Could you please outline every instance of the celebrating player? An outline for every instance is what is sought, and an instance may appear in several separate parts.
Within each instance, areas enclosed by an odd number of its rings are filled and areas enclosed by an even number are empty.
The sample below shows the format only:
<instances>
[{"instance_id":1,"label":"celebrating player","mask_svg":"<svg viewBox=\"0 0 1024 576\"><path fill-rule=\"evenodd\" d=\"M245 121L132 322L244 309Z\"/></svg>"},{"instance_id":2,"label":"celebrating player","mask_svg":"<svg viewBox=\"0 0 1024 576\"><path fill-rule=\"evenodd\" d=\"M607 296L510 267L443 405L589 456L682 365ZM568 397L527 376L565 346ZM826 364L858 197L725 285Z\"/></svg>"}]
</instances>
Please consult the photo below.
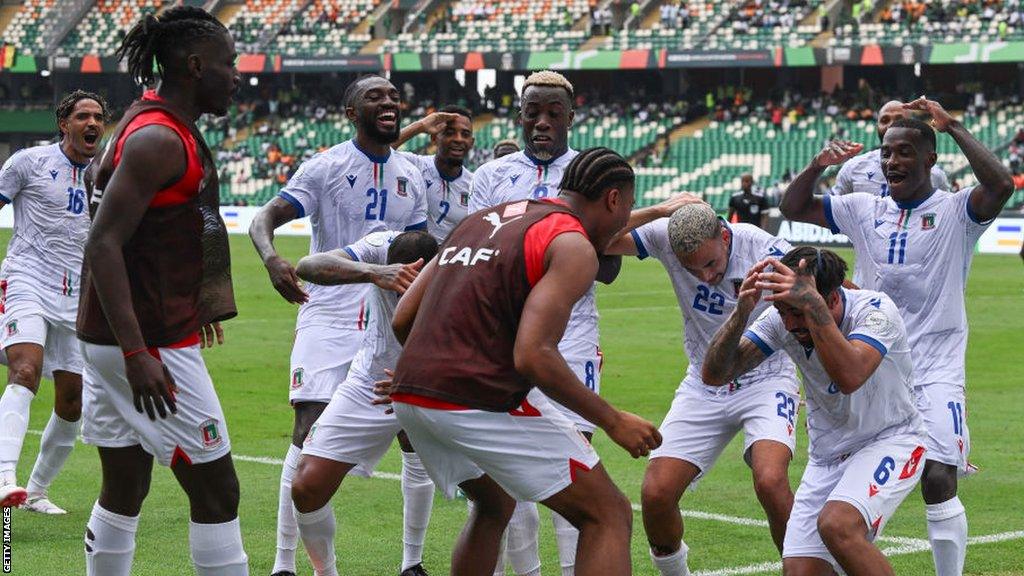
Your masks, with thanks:
<instances>
[{"instance_id":1,"label":"celebrating player","mask_svg":"<svg viewBox=\"0 0 1024 576\"><path fill-rule=\"evenodd\" d=\"M629 543L631 512L628 502L612 483L591 446L566 417L542 394L530 393L534 386L605 430L612 439L637 457L660 445L660 435L649 422L613 408L578 379L558 349L574 303L592 287L598 266L596 255L627 222L633 199L633 171L623 158L603 147L583 151L570 163L561 182L559 202L515 201L470 215L451 235L437 258L427 266L398 304L393 325L400 340L408 338L395 375L395 412L435 483L451 498L459 486L476 504L453 553L452 575L485 575L494 569L501 537L516 501L543 502L580 530L574 568L581 574L630 574Z\"/></svg>"},{"instance_id":2,"label":"celebrating player","mask_svg":"<svg viewBox=\"0 0 1024 576\"><path fill-rule=\"evenodd\" d=\"M8 384L0 401L0 506L9 507L23 503L22 509L49 514L67 513L49 500L46 491L63 466L74 445L80 427L82 358L74 326L77 313L82 254L89 226L83 178L86 167L98 151L108 110L102 97L78 89L64 97L55 111L61 139L58 143L26 149L13 155L0 170L0 208L13 203L14 229L3 264L2 309L0 344L7 356ZM17 486L15 473L29 419L30 406L43 375L54 380L55 394L54 410L43 434L40 450L26 489Z\"/></svg>"},{"instance_id":3,"label":"celebrating player","mask_svg":"<svg viewBox=\"0 0 1024 576\"><path fill-rule=\"evenodd\" d=\"M687 560L679 502L687 487L708 473L725 447L740 430L745 432L744 459L752 468L755 491L767 515L773 539L780 552L793 499L787 471L795 447L796 407L799 401L799 387L792 362L783 357L775 357L726 386L710 386L701 381L700 371L709 342L740 299L738 288L749 269L761 259L784 254L791 246L751 224L726 224L705 202L682 206L668 219L659 219L620 237L606 252L656 257L668 271L685 321L685 347L690 364L660 430L664 438L663 446L652 452L642 488L643 518L654 564L664 576L688 575ZM756 313L768 307L767 301L756 304Z\"/></svg>"},{"instance_id":4,"label":"celebrating player","mask_svg":"<svg viewBox=\"0 0 1024 576\"><path fill-rule=\"evenodd\" d=\"M224 115L240 82L232 36L216 18L198 7L174 7L157 17L147 16L130 30L116 54L127 59L128 73L143 85L152 85L159 70L160 88L149 90L125 112L94 174L94 222L86 247L77 329L85 360L83 399L83 439L99 447L103 483L85 533L86 573L91 576L127 576L131 571L139 514L150 485L153 459L170 468L190 500L189 549L198 576L242 576L249 573L238 520L239 489L224 415L199 349L224 338L217 321L235 316L227 233L219 214L219 189L215 162L194 122L203 112Z\"/></svg>"},{"instance_id":5,"label":"celebrating player","mask_svg":"<svg viewBox=\"0 0 1024 576\"><path fill-rule=\"evenodd\" d=\"M404 543L401 576L426 576L422 563L422 551L433 500L434 486L391 411L374 405L374 383L387 377L385 370L394 370L401 349L391 328L395 307L400 296L413 281L424 264L437 254L437 243L430 234L422 231L403 232L383 231L373 233L341 250L307 256L298 263L297 272L300 277L318 285L331 285L372 282L376 287L367 298L370 326L345 380L337 389L327 408L313 425L305 440L299 465L292 487L300 534L318 576L337 575L334 549L335 521L330 501L348 472L368 477L397 434L402 448L402 488L404 504Z\"/></svg>"},{"instance_id":6,"label":"celebrating player","mask_svg":"<svg viewBox=\"0 0 1024 576\"><path fill-rule=\"evenodd\" d=\"M895 305L886 294L864 290L847 290L841 286L847 265L831 251L802 247L789 251L781 260L769 258L752 267L739 288L737 305L713 339L704 359L702 373L705 384L725 386L774 357L776 351L784 351L801 369L806 400L810 458L796 495L786 530L783 551L783 573L788 575L827 576L840 566L849 576L892 575L893 569L873 542L922 474L925 432L912 398L912 367L906 329ZM772 291L764 298L773 304L744 332L764 290Z\"/></svg>"},{"instance_id":7,"label":"celebrating player","mask_svg":"<svg viewBox=\"0 0 1024 576\"><path fill-rule=\"evenodd\" d=\"M468 109L458 106L445 106L438 112L411 124L402 130L396 147L420 133L428 133L437 150L435 155L421 155L405 152L398 153L417 166L423 172L428 202L428 230L438 242L442 242L456 225L466 216L469 205L473 173L462 166L474 145L472 114Z\"/></svg>"},{"instance_id":8,"label":"celebrating player","mask_svg":"<svg viewBox=\"0 0 1024 576\"><path fill-rule=\"evenodd\" d=\"M882 168L890 192L888 197L859 194L814 198L811 188L826 166L840 163L856 153L857 146L846 142L830 142L795 179L784 196L781 209L788 218L824 226L849 237L856 254L856 275L863 287L887 293L899 309L908 328L913 355L915 396L928 431L927 444L928 453L922 485L934 562L938 576L960 575L966 553L967 523L964 508L957 495L957 473L967 471L970 440L965 414L965 357L968 327L964 302L967 275L977 241L1013 193L1012 177L1000 161L937 103L923 98L904 105L904 109L929 113L937 129L950 135L962 150L980 184L954 193L934 189L929 173L936 162L936 138L934 130L924 122L907 118L895 121L885 133L881 150Z\"/></svg>"},{"instance_id":9,"label":"celebrating player","mask_svg":"<svg viewBox=\"0 0 1024 576\"><path fill-rule=\"evenodd\" d=\"M291 496L292 484L305 436L331 399L337 386L344 382L351 363L362 342L368 321L365 299L370 288L364 284L337 286L308 285L308 292L303 289L293 267L276 253L273 243L273 230L294 219L309 216L312 223L311 254L343 248L374 231L427 229L427 204L421 170L398 154L392 154L391 146L400 137L400 96L398 90L384 77L371 75L360 78L347 87L343 99L347 118L356 125L356 138L337 145L303 163L284 189L261 209L250 228L250 236L278 292L289 302L300 304L291 361L290 399L295 415L291 441L280 478L277 552L272 575L295 574L295 558L298 536Z\"/></svg>"}]
</instances>

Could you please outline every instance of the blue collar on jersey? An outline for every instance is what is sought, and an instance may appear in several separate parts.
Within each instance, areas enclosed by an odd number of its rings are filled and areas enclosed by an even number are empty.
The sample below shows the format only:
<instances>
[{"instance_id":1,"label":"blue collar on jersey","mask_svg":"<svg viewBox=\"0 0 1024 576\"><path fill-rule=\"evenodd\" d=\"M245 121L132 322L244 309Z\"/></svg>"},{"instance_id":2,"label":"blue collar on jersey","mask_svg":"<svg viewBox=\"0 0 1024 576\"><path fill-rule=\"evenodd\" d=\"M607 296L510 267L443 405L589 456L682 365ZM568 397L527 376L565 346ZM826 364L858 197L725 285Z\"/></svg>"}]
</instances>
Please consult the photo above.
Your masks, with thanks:
<instances>
[{"instance_id":1,"label":"blue collar on jersey","mask_svg":"<svg viewBox=\"0 0 1024 576\"><path fill-rule=\"evenodd\" d=\"M464 168L462 167L459 168L459 172L457 176L449 178L437 167L437 158L436 153L433 158L435 169L437 169L439 175L441 179L449 183L451 183L461 178L464 172Z\"/></svg>"},{"instance_id":2,"label":"blue collar on jersey","mask_svg":"<svg viewBox=\"0 0 1024 576\"><path fill-rule=\"evenodd\" d=\"M351 141L354 147L366 156L371 162L375 163L382 164L387 162L390 156L390 147L388 154L383 156L378 156L371 153L361 148L354 137Z\"/></svg>"},{"instance_id":3,"label":"blue collar on jersey","mask_svg":"<svg viewBox=\"0 0 1024 576\"><path fill-rule=\"evenodd\" d=\"M893 200L898 207L903 210L910 209L914 209L918 207L930 199L934 194L936 190L933 189L927 196L919 200L915 201L902 202Z\"/></svg>"},{"instance_id":4,"label":"blue collar on jersey","mask_svg":"<svg viewBox=\"0 0 1024 576\"><path fill-rule=\"evenodd\" d=\"M58 149L60 150L62 154L67 160L70 164L79 169L83 170L88 167L88 163L82 164L78 163L74 161L69 157L67 155L64 151L62 145L62 141L59 141L57 144Z\"/></svg>"},{"instance_id":5,"label":"blue collar on jersey","mask_svg":"<svg viewBox=\"0 0 1024 576\"><path fill-rule=\"evenodd\" d=\"M549 165L568 153L570 149L568 146L566 150L563 154L545 161L540 160L535 157L531 155L529 151L525 149L523 151L524 156L536 165L540 166L544 166Z\"/></svg>"}]
</instances>

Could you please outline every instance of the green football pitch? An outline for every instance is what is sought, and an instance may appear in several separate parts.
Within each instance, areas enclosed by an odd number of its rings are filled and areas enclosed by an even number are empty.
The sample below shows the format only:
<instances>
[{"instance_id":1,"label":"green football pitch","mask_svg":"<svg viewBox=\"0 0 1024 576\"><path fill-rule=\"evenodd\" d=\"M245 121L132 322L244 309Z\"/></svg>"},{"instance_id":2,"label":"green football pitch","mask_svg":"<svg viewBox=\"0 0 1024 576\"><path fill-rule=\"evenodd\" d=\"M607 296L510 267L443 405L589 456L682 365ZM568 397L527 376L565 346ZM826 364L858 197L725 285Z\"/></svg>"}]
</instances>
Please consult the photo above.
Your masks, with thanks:
<instances>
[{"instance_id":1,"label":"green football pitch","mask_svg":"<svg viewBox=\"0 0 1024 576\"><path fill-rule=\"evenodd\" d=\"M1019 416L1024 408L1024 336L1024 271L1017 256L976 256L966 296L971 332L967 363L972 460L982 471L961 483L960 495L968 511L970 538L967 574L1024 574L1024 424ZM289 356L296 310L275 294L246 237L233 236L235 288L240 316L225 324L227 344L204 353L227 417L242 493L240 515L245 545L253 575L269 575L275 549L275 523L280 465L290 439L291 413L287 400ZM681 347L681 318L668 279L658 262L628 260L616 284L598 289L604 359L602 394L618 406L660 423L688 363ZM737 437L705 480L683 498L690 569L703 575L778 573L778 559L740 454L742 443ZM11 520L13 574L40 576L84 574L83 531L100 484L100 468L95 448L79 444L49 492L54 501L71 512L63 517L43 517L14 509ZM341 575L397 575L402 543L398 446L384 458L374 479L348 478L333 501L338 521L337 548ZM133 575L191 575L188 545L188 503L168 470L157 466L139 527ZM880 541L899 574L932 574L922 501L916 491L904 502ZM466 517L466 502L437 497L427 539L424 564L433 575L446 575L451 547ZM599 432L594 443L613 479L636 504L646 461L633 460ZM52 403L52 384L44 382L36 402L18 471L19 481L27 480ZM549 514L542 510L541 551L544 574L560 573ZM638 511L634 518L633 563L636 574L656 575L648 557ZM308 239L280 238L277 246L293 261L307 251ZM806 439L801 428L797 454L790 471L794 491L806 460ZM300 549L299 574L312 574ZM2 231L0 240L5 246L9 231Z\"/></svg>"}]
</instances>

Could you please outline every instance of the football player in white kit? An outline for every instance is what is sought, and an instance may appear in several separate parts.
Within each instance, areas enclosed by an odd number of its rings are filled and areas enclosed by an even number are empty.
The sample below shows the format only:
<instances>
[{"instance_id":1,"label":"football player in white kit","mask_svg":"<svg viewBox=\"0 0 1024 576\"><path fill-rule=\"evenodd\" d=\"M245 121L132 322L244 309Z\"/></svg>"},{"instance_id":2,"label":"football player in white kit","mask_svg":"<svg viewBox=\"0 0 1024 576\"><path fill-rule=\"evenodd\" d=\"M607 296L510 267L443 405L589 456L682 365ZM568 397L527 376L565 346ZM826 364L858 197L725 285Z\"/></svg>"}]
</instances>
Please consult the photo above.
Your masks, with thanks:
<instances>
[{"instance_id":1,"label":"football player in white kit","mask_svg":"<svg viewBox=\"0 0 1024 576\"><path fill-rule=\"evenodd\" d=\"M371 283L375 285L366 298L370 321L363 342L351 365L348 375L306 437L297 473L291 484L300 534L318 576L338 575L334 550L335 520L330 501L348 473L369 477L398 434L403 453L404 547L400 576L423 576L427 574L422 565L422 551L432 506L434 486L391 410L374 404L374 382L388 378L384 370L394 370L401 348L390 325L399 298L417 276L419 271L437 252L437 242L425 231L377 231L340 250L307 256L298 263L297 272L301 278L317 285Z\"/></svg>"},{"instance_id":2,"label":"football player in white kit","mask_svg":"<svg viewBox=\"0 0 1024 576\"><path fill-rule=\"evenodd\" d=\"M296 413L292 438L282 471L279 496L277 553L272 575L294 575L298 536L291 497L291 485L305 436L332 397L337 386L343 382L367 328L366 285L324 286L309 284L304 291L292 265L278 255L273 245L273 230L292 219L310 216L312 227L310 254L340 249L375 231L422 229L427 228L427 204L422 171L400 155L392 153L391 146L400 134L400 93L386 78L374 75L361 77L347 87L344 97L347 118L356 125L356 138L335 146L303 163L282 191L256 214L249 233L277 291L289 302L300 304L291 358L290 401Z\"/></svg>"},{"instance_id":3,"label":"football player in white kit","mask_svg":"<svg viewBox=\"0 0 1024 576\"><path fill-rule=\"evenodd\" d=\"M926 433L912 397L912 363L906 328L894 302L882 292L843 289L846 264L835 252L800 246L779 259L769 258L753 266L740 286L738 304L712 341L704 360L702 373L705 384L725 386L784 351L801 369L806 400L809 461L801 480L786 530L783 552L783 573L789 576L826 576L840 568L851 576L892 575L894 571L873 541L921 477ZM773 303L745 330L764 290L772 291L763 298Z\"/></svg>"},{"instance_id":4,"label":"football player in white kit","mask_svg":"<svg viewBox=\"0 0 1024 576\"><path fill-rule=\"evenodd\" d=\"M651 454L642 489L643 519L655 566L665 576L689 575L679 502L686 488L707 474L729 442L741 429L745 434L744 459L752 468L754 488L768 518L773 540L780 551L793 499L787 469L794 452L799 386L793 364L785 357L773 357L749 373L725 386L712 386L701 382L700 369L712 337L738 303L739 287L751 267L766 257L782 257L791 245L751 224L727 224L704 202L682 206L669 217L656 220L619 237L605 252L658 258L669 274L685 322L684 345L690 363L660 429L664 443ZM757 314L770 305L763 301L754 309Z\"/></svg>"},{"instance_id":5,"label":"football player in white kit","mask_svg":"<svg viewBox=\"0 0 1024 576\"><path fill-rule=\"evenodd\" d=\"M83 362L75 330L83 249L90 229L83 175L88 164L98 152L108 111L102 97L78 89L64 97L55 111L61 138L57 143L20 150L5 162L0 172L0 208L13 203L14 229L2 267L0 344L7 356L8 382L0 401L0 507L20 505L23 509L49 514L67 513L49 501L46 491L63 466L74 445L80 426ZM44 432L39 453L26 489L16 485L16 468L29 421L30 404L38 390L41 376L54 379L55 406Z\"/></svg>"},{"instance_id":6,"label":"football player in white kit","mask_svg":"<svg viewBox=\"0 0 1024 576\"><path fill-rule=\"evenodd\" d=\"M433 155L423 155L400 151L398 153L420 168L423 174L428 201L428 230L440 244L450 232L468 213L473 173L463 165L474 145L472 113L465 107L450 105L404 128L395 147L399 146L420 133L428 133L437 152Z\"/></svg>"},{"instance_id":7,"label":"football player in white kit","mask_svg":"<svg viewBox=\"0 0 1024 576\"><path fill-rule=\"evenodd\" d=\"M842 162L856 152L856 146L846 142L830 142L792 182L780 206L787 218L824 226L849 237L856 254L856 265L863 288L884 292L894 300L908 328L914 363L914 393L928 432L927 441L928 456L921 484L934 560L938 576L960 575L966 553L967 525L964 507L957 495L957 475L967 471L970 440L966 419L965 386L965 358L968 327L963 296L975 244L1013 192L1012 177L1001 161L937 103L923 98L904 105L905 109L929 113L937 129L950 135L962 150L980 184L954 193L934 189L928 173L936 160L934 129L922 121L905 119L894 122L886 132L881 151L882 167L891 193L886 197L862 194L816 198L811 194L814 183L826 166Z\"/></svg>"}]
</instances>

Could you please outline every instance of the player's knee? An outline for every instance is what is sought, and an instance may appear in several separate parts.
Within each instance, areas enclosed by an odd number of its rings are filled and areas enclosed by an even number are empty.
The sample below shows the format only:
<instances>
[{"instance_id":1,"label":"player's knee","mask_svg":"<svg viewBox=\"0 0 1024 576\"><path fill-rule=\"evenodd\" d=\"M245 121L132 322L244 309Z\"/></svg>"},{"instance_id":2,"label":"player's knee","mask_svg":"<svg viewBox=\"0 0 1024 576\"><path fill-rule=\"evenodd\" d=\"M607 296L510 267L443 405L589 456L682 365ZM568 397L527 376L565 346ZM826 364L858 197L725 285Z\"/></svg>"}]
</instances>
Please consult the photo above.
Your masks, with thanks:
<instances>
[{"instance_id":1,"label":"player's knee","mask_svg":"<svg viewBox=\"0 0 1024 576\"><path fill-rule=\"evenodd\" d=\"M631 504L622 492L615 488L609 496L601 499L602 503L597 520L606 526L626 531L628 533L632 532L633 513Z\"/></svg>"},{"instance_id":2,"label":"player's knee","mask_svg":"<svg viewBox=\"0 0 1024 576\"><path fill-rule=\"evenodd\" d=\"M237 475L233 473L221 474L205 479L201 484L203 488L196 494L190 494L194 520L212 523L222 523L232 520L237 517L240 498L240 488Z\"/></svg>"},{"instance_id":3,"label":"player's knee","mask_svg":"<svg viewBox=\"0 0 1024 576\"><path fill-rule=\"evenodd\" d=\"M54 410L59 417L68 422L75 422L79 420L81 416L82 404L80 395L77 397L57 397L55 400Z\"/></svg>"},{"instance_id":4,"label":"player's knee","mask_svg":"<svg viewBox=\"0 0 1024 576\"><path fill-rule=\"evenodd\" d=\"M653 477L647 476L643 482L641 492L641 503L644 510L660 511L673 508L678 506L679 497L677 488L668 482Z\"/></svg>"},{"instance_id":5,"label":"player's knee","mask_svg":"<svg viewBox=\"0 0 1024 576\"><path fill-rule=\"evenodd\" d=\"M306 513L321 509L330 498L325 496L321 483L317 481L317 474L310 473L310 469L301 465L292 481L292 499L295 506L300 512Z\"/></svg>"},{"instance_id":6,"label":"player's knee","mask_svg":"<svg viewBox=\"0 0 1024 576\"><path fill-rule=\"evenodd\" d=\"M954 497L957 492L957 467L936 462L928 461L925 466L921 479L922 494L926 503L941 503Z\"/></svg>"},{"instance_id":7,"label":"player's knee","mask_svg":"<svg viewBox=\"0 0 1024 576\"><path fill-rule=\"evenodd\" d=\"M755 492L760 499L773 499L789 491L789 480L787 472L785 468L775 467L767 467L754 471L753 479Z\"/></svg>"},{"instance_id":8,"label":"player's knee","mask_svg":"<svg viewBox=\"0 0 1024 576\"><path fill-rule=\"evenodd\" d=\"M8 383L22 386L35 393L37 392L41 376L41 367L30 361L22 360L11 363L8 369Z\"/></svg>"},{"instance_id":9,"label":"player's knee","mask_svg":"<svg viewBox=\"0 0 1024 576\"><path fill-rule=\"evenodd\" d=\"M858 533L862 538L867 531L861 514L848 505L829 502L822 510L818 517L817 526L823 541L831 548L857 537Z\"/></svg>"}]
</instances>

